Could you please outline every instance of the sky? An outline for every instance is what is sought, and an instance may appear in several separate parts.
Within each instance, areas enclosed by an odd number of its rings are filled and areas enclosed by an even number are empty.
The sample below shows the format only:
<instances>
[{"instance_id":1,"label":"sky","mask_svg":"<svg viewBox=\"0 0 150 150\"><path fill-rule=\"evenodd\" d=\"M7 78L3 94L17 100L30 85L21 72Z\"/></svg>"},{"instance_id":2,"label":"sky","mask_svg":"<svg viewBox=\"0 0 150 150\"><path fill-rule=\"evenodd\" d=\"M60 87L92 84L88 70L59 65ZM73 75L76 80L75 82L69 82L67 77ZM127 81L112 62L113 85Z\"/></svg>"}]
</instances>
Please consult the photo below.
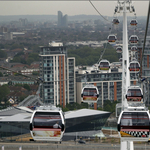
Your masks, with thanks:
<instances>
[{"instance_id":1,"label":"sky","mask_svg":"<svg viewBox=\"0 0 150 150\"><path fill-rule=\"evenodd\" d=\"M67 14L69 16L85 14L88 15L99 15L97 11L96 11L88 0L83 1L79 0L73 1L32 1L2 1L0 0L0 15L57 15L58 10L59 11L62 11L63 15ZM97 1L99 0L93 1L91 0L91 1L96 8L102 15L107 16L113 16L115 6L117 5L117 0L115 1ZM147 16L149 2L145 0L146 1L133 1L132 3L134 6L136 11L136 15L139 16ZM130 14L127 15L131 16L134 15L132 14L134 13ZM118 16L120 15L122 14L118 14Z\"/></svg>"}]
</instances>

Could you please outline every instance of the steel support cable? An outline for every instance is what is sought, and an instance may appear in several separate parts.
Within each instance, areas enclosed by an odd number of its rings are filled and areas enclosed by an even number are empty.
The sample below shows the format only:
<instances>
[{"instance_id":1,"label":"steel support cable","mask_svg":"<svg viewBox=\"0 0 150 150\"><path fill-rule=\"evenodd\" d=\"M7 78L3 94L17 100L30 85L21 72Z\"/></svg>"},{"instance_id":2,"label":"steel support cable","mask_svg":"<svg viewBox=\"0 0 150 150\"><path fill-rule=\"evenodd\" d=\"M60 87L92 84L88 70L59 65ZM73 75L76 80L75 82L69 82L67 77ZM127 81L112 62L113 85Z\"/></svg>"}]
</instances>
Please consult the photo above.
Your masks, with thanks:
<instances>
[{"instance_id":1,"label":"steel support cable","mask_svg":"<svg viewBox=\"0 0 150 150\"><path fill-rule=\"evenodd\" d=\"M104 48L104 50L100 56L99 61L98 59L97 65L100 61L101 60L102 60L104 54L108 45L108 42L107 42ZM110 35L112 31L112 27L113 25L111 21L111 25L109 35Z\"/></svg>"},{"instance_id":2,"label":"steel support cable","mask_svg":"<svg viewBox=\"0 0 150 150\"><path fill-rule=\"evenodd\" d=\"M150 0L149 1L149 5L147 17L146 29L145 33L143 46L142 51L142 58L140 60L140 65L141 67L139 76L140 76L141 79L142 73L142 63L144 52L146 40L148 27L149 22L150 10Z\"/></svg>"},{"instance_id":3,"label":"steel support cable","mask_svg":"<svg viewBox=\"0 0 150 150\"><path fill-rule=\"evenodd\" d=\"M104 50L100 56L99 60L98 59L97 64L101 61L100 60L102 60L104 54L108 45L108 42L107 42L104 48ZM112 30L112 26L111 26L109 35L110 35Z\"/></svg>"},{"instance_id":4,"label":"steel support cable","mask_svg":"<svg viewBox=\"0 0 150 150\"><path fill-rule=\"evenodd\" d=\"M109 22L111 22L105 18L97 9L91 1L89 0L90 3L100 16L105 20Z\"/></svg>"},{"instance_id":5,"label":"steel support cable","mask_svg":"<svg viewBox=\"0 0 150 150\"><path fill-rule=\"evenodd\" d=\"M133 56L131 62L135 59L136 59L135 52L133 52ZM135 70L134 74L135 72L135 79L137 79L137 72ZM135 36L135 32L137 28L137 26L135 26L134 29L134 34ZM134 45L135 47L137 43L135 43L135 37L134 39ZM135 69L136 67L136 62L134 67ZM134 14L135 16L136 19L136 14Z\"/></svg>"},{"instance_id":6,"label":"steel support cable","mask_svg":"<svg viewBox=\"0 0 150 150\"><path fill-rule=\"evenodd\" d=\"M108 20L98 11L97 8L94 6L94 4L89 0L90 3L97 12L105 20L108 21L109 23L113 23L111 21ZM99 61L101 60L105 52L106 49L107 47L108 42L107 42L103 52L100 56L99 60L98 60L97 65ZM111 26L110 34L112 29L112 26ZM111 25L112 25L112 24Z\"/></svg>"}]
</instances>

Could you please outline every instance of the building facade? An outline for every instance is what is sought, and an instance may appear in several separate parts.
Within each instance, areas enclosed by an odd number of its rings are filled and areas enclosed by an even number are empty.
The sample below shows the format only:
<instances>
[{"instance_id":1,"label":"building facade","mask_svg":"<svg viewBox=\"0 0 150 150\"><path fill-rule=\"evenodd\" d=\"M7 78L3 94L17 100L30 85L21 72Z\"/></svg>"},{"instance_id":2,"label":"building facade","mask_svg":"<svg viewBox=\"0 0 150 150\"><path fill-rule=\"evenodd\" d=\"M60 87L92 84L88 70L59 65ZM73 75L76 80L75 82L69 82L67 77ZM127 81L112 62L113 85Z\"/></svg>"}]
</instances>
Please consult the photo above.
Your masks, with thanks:
<instances>
[{"instance_id":1,"label":"building facade","mask_svg":"<svg viewBox=\"0 0 150 150\"><path fill-rule=\"evenodd\" d=\"M29 126L31 117L33 112L31 109L21 106L23 107L10 107L7 109L0 110L0 127L1 125L0 132L0 139L4 141L21 141L25 141L23 140L29 141L31 138ZM65 133L79 132L82 131L94 131L98 133L99 133L102 128L105 124L107 120L111 113L106 111L100 111L88 109L79 109L81 110L69 111L65 113L66 126ZM71 139L70 137L69 140Z\"/></svg>"},{"instance_id":2,"label":"building facade","mask_svg":"<svg viewBox=\"0 0 150 150\"><path fill-rule=\"evenodd\" d=\"M57 26L60 27L68 27L68 16L66 15L63 16L62 12L60 11L58 11L58 21Z\"/></svg>"},{"instance_id":3,"label":"building facade","mask_svg":"<svg viewBox=\"0 0 150 150\"><path fill-rule=\"evenodd\" d=\"M40 56L41 61L40 66L40 75L43 80L43 83L41 89L41 97L44 103L49 104L59 105L59 104L65 107L66 103L71 103L76 102L75 81L75 59L74 57L68 58L67 55L67 51L65 45L64 47L62 43L57 43L53 42L47 47L41 47Z\"/></svg>"},{"instance_id":4,"label":"building facade","mask_svg":"<svg viewBox=\"0 0 150 150\"><path fill-rule=\"evenodd\" d=\"M105 101L109 100L112 101L116 101L121 102L122 100L122 69L120 65L120 68L113 68L113 67L108 71L101 71L96 69L92 67L84 67L84 69L76 69L76 82L77 98L77 102L80 103L81 103L81 92L83 87L87 84L91 84L96 85L99 91L99 97L97 103L97 107L101 107L103 108ZM138 85L138 84L137 80L133 74L130 74L131 78L131 85ZM86 82L85 79L85 72L88 72L88 74L86 74ZM121 66L121 63L120 64Z\"/></svg>"}]
</instances>

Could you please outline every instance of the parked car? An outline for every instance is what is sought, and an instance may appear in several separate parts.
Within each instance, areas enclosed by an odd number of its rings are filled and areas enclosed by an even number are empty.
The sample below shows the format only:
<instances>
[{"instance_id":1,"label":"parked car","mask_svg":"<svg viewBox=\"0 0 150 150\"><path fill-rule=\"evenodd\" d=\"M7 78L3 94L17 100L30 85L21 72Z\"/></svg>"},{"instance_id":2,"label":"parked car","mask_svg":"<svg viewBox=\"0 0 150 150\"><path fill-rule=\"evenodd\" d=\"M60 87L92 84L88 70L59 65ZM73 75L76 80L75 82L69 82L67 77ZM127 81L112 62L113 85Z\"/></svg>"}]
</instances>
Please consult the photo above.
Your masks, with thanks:
<instances>
[{"instance_id":1,"label":"parked car","mask_svg":"<svg viewBox=\"0 0 150 150\"><path fill-rule=\"evenodd\" d=\"M86 142L82 140L79 140L78 143L82 144L86 144Z\"/></svg>"}]
</instances>

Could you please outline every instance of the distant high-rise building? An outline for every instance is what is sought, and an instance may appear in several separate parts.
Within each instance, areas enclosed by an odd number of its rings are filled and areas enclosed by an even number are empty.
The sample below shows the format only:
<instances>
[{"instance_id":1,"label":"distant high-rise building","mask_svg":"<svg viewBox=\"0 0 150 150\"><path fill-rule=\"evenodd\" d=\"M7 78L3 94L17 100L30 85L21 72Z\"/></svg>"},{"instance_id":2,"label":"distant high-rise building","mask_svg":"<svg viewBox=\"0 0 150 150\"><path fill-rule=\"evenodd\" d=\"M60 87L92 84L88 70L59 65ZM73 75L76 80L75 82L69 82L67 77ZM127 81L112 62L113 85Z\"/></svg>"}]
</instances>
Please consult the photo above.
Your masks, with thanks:
<instances>
[{"instance_id":1,"label":"distant high-rise building","mask_svg":"<svg viewBox=\"0 0 150 150\"><path fill-rule=\"evenodd\" d=\"M21 18L19 19L20 27L23 27L27 25L28 24L28 20L26 18L24 19Z\"/></svg>"},{"instance_id":2,"label":"distant high-rise building","mask_svg":"<svg viewBox=\"0 0 150 150\"><path fill-rule=\"evenodd\" d=\"M3 33L7 33L8 31L7 27L5 27L1 26L0 28L0 32Z\"/></svg>"},{"instance_id":3,"label":"distant high-rise building","mask_svg":"<svg viewBox=\"0 0 150 150\"><path fill-rule=\"evenodd\" d=\"M41 74L40 75L44 82L43 83L41 89L41 93L40 95L43 100L44 103L47 104L52 104L57 105L59 104L65 107L66 103L72 103L76 102L75 74L75 58L73 57L67 57L67 51L65 45L64 47L62 43L51 42L48 47L41 47L40 58L41 58L40 71Z\"/></svg>"},{"instance_id":4,"label":"distant high-rise building","mask_svg":"<svg viewBox=\"0 0 150 150\"><path fill-rule=\"evenodd\" d=\"M57 26L60 27L61 27L62 20L62 16L63 16L61 11L58 11L58 22Z\"/></svg>"},{"instance_id":5,"label":"distant high-rise building","mask_svg":"<svg viewBox=\"0 0 150 150\"><path fill-rule=\"evenodd\" d=\"M66 14L64 17L63 15L62 22L62 27L67 27L68 25L68 16Z\"/></svg>"},{"instance_id":6,"label":"distant high-rise building","mask_svg":"<svg viewBox=\"0 0 150 150\"><path fill-rule=\"evenodd\" d=\"M61 11L58 11L58 22L57 26L60 27L67 27L68 25L68 16L66 14L64 17Z\"/></svg>"}]
</instances>

